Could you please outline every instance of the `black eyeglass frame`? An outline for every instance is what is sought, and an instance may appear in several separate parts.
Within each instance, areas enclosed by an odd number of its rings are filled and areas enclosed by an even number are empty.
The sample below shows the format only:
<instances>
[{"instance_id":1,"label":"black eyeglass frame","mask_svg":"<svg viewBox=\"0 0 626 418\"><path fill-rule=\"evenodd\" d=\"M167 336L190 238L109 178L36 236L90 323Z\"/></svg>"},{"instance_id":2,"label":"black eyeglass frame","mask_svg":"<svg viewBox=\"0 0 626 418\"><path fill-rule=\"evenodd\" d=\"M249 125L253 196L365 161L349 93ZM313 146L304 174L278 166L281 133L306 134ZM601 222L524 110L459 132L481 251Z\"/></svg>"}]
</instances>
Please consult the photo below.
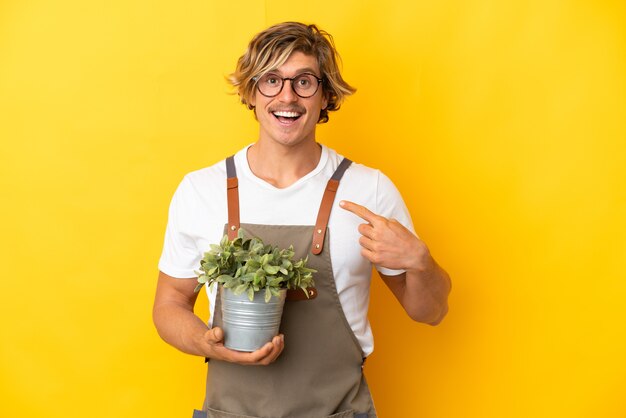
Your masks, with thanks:
<instances>
[{"instance_id":1,"label":"black eyeglass frame","mask_svg":"<svg viewBox=\"0 0 626 418\"><path fill-rule=\"evenodd\" d=\"M272 95L268 95L262 92L259 86L259 81L261 76L252 77L255 82L257 90L264 96L270 98L278 96L282 91L285 85L285 81L289 80L292 91L300 98L309 98L314 96L317 92L324 81L324 78L317 77L315 74L311 73L305 72L290 78L288 77L281 77L277 75L272 73L267 74L273 74L276 78L281 80L281 84L280 88L276 94ZM316 79L318 83L315 91L311 95L307 96L303 96L297 92L294 86L294 80L304 75L309 75Z\"/></svg>"}]
</instances>

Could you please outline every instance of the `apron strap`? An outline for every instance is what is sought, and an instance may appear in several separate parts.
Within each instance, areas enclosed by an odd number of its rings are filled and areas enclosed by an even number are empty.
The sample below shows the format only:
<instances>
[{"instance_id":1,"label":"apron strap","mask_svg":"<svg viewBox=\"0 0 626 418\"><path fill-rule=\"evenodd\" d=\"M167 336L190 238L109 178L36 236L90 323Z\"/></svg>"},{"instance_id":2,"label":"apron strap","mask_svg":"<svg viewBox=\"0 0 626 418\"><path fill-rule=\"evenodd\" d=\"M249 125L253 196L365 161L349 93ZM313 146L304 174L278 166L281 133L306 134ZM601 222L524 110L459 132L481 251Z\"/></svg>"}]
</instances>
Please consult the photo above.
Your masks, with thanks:
<instances>
[{"instance_id":1,"label":"apron strap","mask_svg":"<svg viewBox=\"0 0 626 418\"><path fill-rule=\"evenodd\" d=\"M326 231L332 207L340 181L348 167L351 165L352 161L346 158L344 158L341 162L331 178L328 182L322 198L318 215L313 233L313 237L311 251L314 255L318 255L322 253Z\"/></svg>"},{"instance_id":2,"label":"apron strap","mask_svg":"<svg viewBox=\"0 0 626 418\"><path fill-rule=\"evenodd\" d=\"M231 156L226 159L227 177L227 196L228 218L228 237L231 241L236 238L240 227L240 212L239 205L238 184L238 180L236 174L236 170L233 156Z\"/></svg>"}]
</instances>

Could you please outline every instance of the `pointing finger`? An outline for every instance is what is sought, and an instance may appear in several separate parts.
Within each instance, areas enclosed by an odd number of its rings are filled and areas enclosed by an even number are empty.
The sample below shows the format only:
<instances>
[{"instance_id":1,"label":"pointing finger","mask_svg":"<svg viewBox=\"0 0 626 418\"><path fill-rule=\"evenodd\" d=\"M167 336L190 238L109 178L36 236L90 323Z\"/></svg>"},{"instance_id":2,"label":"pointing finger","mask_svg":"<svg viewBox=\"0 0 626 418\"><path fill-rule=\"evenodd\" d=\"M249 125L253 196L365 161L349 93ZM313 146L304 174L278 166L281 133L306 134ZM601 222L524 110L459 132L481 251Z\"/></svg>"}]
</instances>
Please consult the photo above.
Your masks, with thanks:
<instances>
[{"instance_id":1,"label":"pointing finger","mask_svg":"<svg viewBox=\"0 0 626 418\"><path fill-rule=\"evenodd\" d=\"M349 201L342 200L339 204L342 208L353 213L368 222L371 223L375 222L379 217L379 215L375 214L365 207Z\"/></svg>"}]
</instances>

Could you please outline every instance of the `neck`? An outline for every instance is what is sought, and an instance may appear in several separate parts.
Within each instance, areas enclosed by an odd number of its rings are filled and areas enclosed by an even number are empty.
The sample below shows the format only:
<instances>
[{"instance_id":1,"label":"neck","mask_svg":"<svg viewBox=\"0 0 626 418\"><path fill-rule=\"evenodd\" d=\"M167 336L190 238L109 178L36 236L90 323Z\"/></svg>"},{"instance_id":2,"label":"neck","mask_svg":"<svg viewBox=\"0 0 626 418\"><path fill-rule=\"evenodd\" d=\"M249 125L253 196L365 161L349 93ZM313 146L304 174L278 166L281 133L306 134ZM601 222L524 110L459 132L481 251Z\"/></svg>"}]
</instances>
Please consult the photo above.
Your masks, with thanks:
<instances>
[{"instance_id":1,"label":"neck","mask_svg":"<svg viewBox=\"0 0 626 418\"><path fill-rule=\"evenodd\" d=\"M293 147L275 147L260 140L248 149L247 156L249 166L254 175L278 188L286 188L316 168L321 157L321 146L315 142L309 142Z\"/></svg>"}]
</instances>

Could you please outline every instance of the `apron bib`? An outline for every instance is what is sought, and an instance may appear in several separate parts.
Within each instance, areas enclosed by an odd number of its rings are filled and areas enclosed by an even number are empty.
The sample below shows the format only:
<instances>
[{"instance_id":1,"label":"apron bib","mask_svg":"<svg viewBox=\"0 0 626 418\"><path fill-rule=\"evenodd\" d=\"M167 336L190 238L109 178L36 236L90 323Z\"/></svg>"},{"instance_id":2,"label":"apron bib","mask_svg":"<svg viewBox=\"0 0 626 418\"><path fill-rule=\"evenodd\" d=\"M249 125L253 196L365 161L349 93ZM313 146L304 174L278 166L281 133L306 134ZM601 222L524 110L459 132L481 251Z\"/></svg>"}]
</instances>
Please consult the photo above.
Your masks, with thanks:
<instances>
[{"instance_id":1,"label":"apron bib","mask_svg":"<svg viewBox=\"0 0 626 418\"><path fill-rule=\"evenodd\" d=\"M350 161L345 158L329 182L325 192L315 226L240 224L237 181L233 158L227 160L229 222L225 227L232 239L242 227L248 235L260 237L265 243L285 248L294 245L296 260L308 256L308 267L318 270L314 275L316 289L309 300L300 289L290 292L285 303L280 330L285 336L285 349L273 364L266 366L245 366L212 359L209 363L206 394L203 411L194 411L194 417L215 418L320 418L377 417L362 369L364 360L362 350L344 314L337 293L328 246L327 227L328 219L339 181ZM214 326L222 326L221 306L218 289L213 322Z\"/></svg>"}]
</instances>

